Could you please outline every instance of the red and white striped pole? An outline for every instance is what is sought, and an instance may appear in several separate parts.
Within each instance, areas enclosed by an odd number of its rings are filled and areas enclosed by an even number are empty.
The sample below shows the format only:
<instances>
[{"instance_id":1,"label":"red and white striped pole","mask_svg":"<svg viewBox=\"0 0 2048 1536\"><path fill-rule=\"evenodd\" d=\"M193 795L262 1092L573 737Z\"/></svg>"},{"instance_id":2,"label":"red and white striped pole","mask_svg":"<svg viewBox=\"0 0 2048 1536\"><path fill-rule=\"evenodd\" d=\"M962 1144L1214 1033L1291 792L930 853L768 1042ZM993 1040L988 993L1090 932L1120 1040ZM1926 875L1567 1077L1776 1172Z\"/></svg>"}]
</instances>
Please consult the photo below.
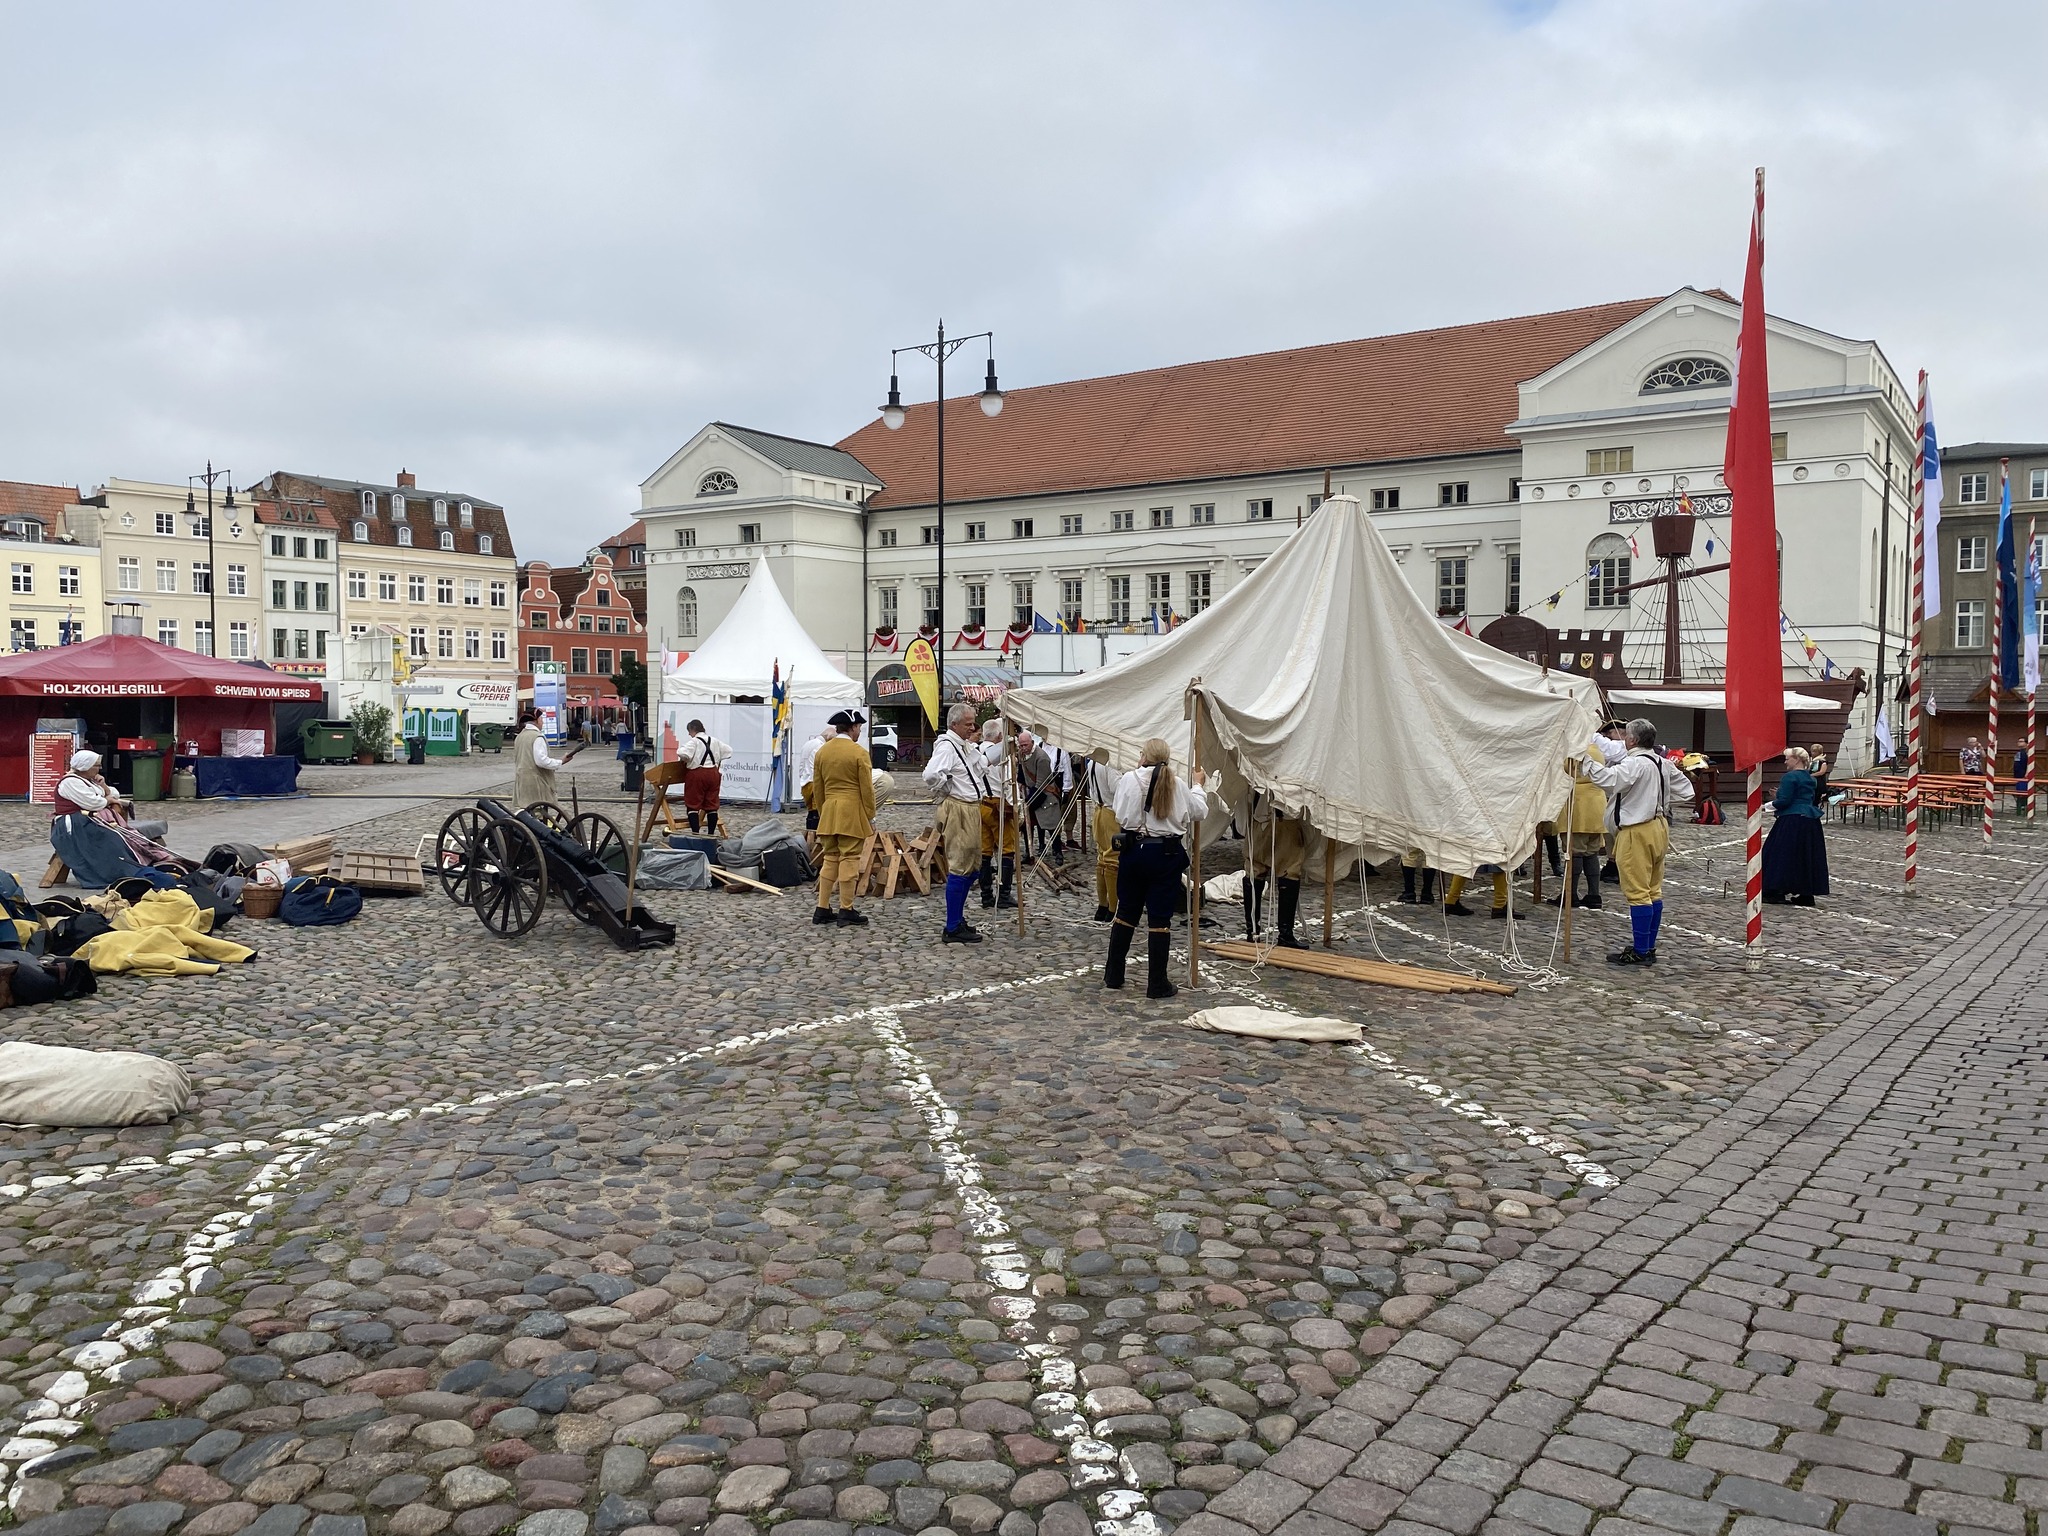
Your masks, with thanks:
<instances>
[{"instance_id":1,"label":"red and white striped pole","mask_svg":"<svg viewBox=\"0 0 2048 1536\"><path fill-rule=\"evenodd\" d=\"M2035 819L2035 788L2037 776L2035 758L2037 743L2035 690L2031 686L2026 691L2025 768L2023 787L2025 796L2026 820L2031 824ZM2036 537L2036 518L2030 515L2027 537L2027 560L2031 563ZM2023 635L2029 617L2023 610L2020 616ZM2025 588L2022 583L2023 602Z\"/></svg>"},{"instance_id":2,"label":"red and white striped pole","mask_svg":"<svg viewBox=\"0 0 2048 1536\"><path fill-rule=\"evenodd\" d=\"M1762 765L1758 764L1749 768L1747 777L1746 874L1746 952L1744 966L1747 971L1760 969L1762 954L1762 818L1763 796Z\"/></svg>"},{"instance_id":3,"label":"red and white striped pole","mask_svg":"<svg viewBox=\"0 0 2048 1536\"><path fill-rule=\"evenodd\" d=\"M1998 755L2000 702L2003 674L2003 630L2004 570L2001 550L1994 558L1994 594L1990 635L1991 659L1988 700L1987 735L1982 813L1982 838L1987 849L1993 845ZM2009 460L2001 459L2001 508L2006 506Z\"/></svg>"},{"instance_id":4,"label":"red and white striped pole","mask_svg":"<svg viewBox=\"0 0 2048 1536\"><path fill-rule=\"evenodd\" d=\"M1905 812L1904 895L1917 895L1917 864L1921 806L1923 629L1925 600L1924 487L1927 421L1927 374L1923 369L1919 375L1918 426L1916 437L1918 456L1912 483L1909 517L1911 584L1906 735L1907 773Z\"/></svg>"}]
</instances>

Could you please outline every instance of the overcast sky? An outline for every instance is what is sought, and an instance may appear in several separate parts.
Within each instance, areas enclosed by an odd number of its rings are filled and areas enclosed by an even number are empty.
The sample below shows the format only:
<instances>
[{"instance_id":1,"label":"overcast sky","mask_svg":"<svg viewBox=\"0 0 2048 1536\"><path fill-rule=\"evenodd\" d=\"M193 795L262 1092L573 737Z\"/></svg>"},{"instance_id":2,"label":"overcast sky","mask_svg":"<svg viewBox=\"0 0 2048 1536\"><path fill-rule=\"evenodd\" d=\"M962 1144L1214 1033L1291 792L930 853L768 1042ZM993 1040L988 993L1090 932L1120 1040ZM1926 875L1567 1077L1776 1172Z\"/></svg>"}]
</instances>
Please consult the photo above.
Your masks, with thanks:
<instances>
[{"instance_id":1,"label":"overcast sky","mask_svg":"<svg viewBox=\"0 0 2048 1536\"><path fill-rule=\"evenodd\" d=\"M886 385L888 349L949 327L994 330L1006 386L1664 293L1686 283L1739 289L1751 167L1769 166L1771 310L1882 346L1900 372L1933 371L1944 439L2048 438L2042 276L2048 206L2048 6L1878 0L1449 0L1396 4L605 4L89 5L0 0L9 85L0 102L0 478L94 485L110 476L180 481L211 457L245 481L277 467L471 492L508 505L520 554L568 561L636 515L639 482L710 418L832 441L870 420ZM921 360L903 380L913 399L932 389Z\"/></svg>"}]
</instances>

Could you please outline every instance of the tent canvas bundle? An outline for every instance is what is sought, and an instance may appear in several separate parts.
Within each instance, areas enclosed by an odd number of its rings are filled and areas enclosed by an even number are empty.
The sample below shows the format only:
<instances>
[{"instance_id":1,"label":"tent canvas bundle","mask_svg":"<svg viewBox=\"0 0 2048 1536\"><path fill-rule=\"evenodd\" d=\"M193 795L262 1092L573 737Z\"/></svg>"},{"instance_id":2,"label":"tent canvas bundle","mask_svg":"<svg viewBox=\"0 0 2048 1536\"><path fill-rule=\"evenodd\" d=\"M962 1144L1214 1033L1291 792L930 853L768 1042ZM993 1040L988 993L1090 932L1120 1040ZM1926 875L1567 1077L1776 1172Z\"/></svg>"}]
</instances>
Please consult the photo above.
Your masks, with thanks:
<instances>
[{"instance_id":1,"label":"tent canvas bundle","mask_svg":"<svg viewBox=\"0 0 2048 1536\"><path fill-rule=\"evenodd\" d=\"M726 765L721 795L734 802L766 802L774 747L768 700L777 669L789 689L792 736L799 743L817 732L833 713L859 707L862 686L828 657L804 629L786 601L765 561L757 561L741 594L715 631L663 680L658 718L661 761L674 760L686 738L687 722L700 718L710 734L733 745L734 755Z\"/></svg>"},{"instance_id":2,"label":"tent canvas bundle","mask_svg":"<svg viewBox=\"0 0 2048 1536\"><path fill-rule=\"evenodd\" d=\"M1569 792L1562 762L1589 743L1601 719L1598 692L1592 680L1546 669L1444 627L1415 594L1355 497L1332 496L1277 551L1209 609L1148 650L1108 669L1006 695L1001 709L1014 722L1077 754L1103 746L1118 767L1134 766L1147 738L1164 737L1184 774L1191 764L1198 724L1200 761L1230 804L1242 810L1249 788L1375 863L1418 847L1432 866L1453 873L1520 861L1534 846L1538 824L1557 816Z\"/></svg>"}]
</instances>

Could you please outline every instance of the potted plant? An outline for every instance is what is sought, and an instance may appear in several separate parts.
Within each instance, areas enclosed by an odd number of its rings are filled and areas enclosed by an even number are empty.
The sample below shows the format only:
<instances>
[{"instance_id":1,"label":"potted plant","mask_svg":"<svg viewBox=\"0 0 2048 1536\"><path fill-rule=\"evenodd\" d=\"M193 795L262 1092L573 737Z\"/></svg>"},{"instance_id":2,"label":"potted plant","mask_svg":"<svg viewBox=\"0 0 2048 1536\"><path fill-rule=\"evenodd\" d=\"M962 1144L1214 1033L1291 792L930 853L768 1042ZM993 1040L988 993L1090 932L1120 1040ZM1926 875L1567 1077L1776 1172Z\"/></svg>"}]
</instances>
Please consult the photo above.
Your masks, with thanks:
<instances>
[{"instance_id":1,"label":"potted plant","mask_svg":"<svg viewBox=\"0 0 2048 1536\"><path fill-rule=\"evenodd\" d=\"M388 761L393 713L387 706L367 701L357 703L349 716L355 727L358 750L356 759L359 764Z\"/></svg>"}]
</instances>

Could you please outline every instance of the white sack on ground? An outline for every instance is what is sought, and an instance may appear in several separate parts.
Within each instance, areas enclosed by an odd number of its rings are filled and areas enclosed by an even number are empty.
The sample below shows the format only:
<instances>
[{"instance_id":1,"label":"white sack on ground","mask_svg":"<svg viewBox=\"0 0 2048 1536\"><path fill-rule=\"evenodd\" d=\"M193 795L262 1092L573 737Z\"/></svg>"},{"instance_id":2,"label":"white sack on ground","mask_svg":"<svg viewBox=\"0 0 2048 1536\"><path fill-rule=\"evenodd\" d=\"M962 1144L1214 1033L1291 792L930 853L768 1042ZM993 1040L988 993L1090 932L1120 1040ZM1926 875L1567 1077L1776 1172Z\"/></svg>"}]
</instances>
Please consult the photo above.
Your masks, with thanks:
<instances>
[{"instance_id":1,"label":"white sack on ground","mask_svg":"<svg viewBox=\"0 0 2048 1536\"><path fill-rule=\"evenodd\" d=\"M142 1053L92 1051L22 1042L0 1043L0 1123L56 1127L122 1126L166 1123L187 1108L192 1100L192 1084L185 1070L174 1063Z\"/></svg>"},{"instance_id":2,"label":"white sack on ground","mask_svg":"<svg viewBox=\"0 0 2048 1536\"><path fill-rule=\"evenodd\" d=\"M1245 874L1241 870L1218 875L1205 880L1202 885L1202 895L1205 902L1218 902L1231 903L1242 901Z\"/></svg>"},{"instance_id":3,"label":"white sack on ground","mask_svg":"<svg viewBox=\"0 0 2048 1536\"><path fill-rule=\"evenodd\" d=\"M1553 817L1569 792L1562 761L1585 747L1599 725L1598 689L1591 679L1547 670L1446 628L1409 587L1382 538L1352 496L1333 496L1271 556L1208 609L1153 647L1107 669L1004 695L1001 708L1012 721L1079 755L1104 746L1117 766L1134 766L1146 738L1164 737L1184 773L1192 755L1187 693L1196 678L1201 760L1229 793L1238 779L1376 864L1413 846L1449 873L1518 860L1534 846L1536 825Z\"/></svg>"},{"instance_id":4,"label":"white sack on ground","mask_svg":"<svg viewBox=\"0 0 2048 1536\"><path fill-rule=\"evenodd\" d=\"M1356 1043L1362 1039L1362 1027L1355 1023L1328 1017L1307 1017L1246 1005L1214 1007L1195 1014L1185 1021L1191 1028L1265 1038L1317 1042L1339 1042Z\"/></svg>"}]
</instances>

